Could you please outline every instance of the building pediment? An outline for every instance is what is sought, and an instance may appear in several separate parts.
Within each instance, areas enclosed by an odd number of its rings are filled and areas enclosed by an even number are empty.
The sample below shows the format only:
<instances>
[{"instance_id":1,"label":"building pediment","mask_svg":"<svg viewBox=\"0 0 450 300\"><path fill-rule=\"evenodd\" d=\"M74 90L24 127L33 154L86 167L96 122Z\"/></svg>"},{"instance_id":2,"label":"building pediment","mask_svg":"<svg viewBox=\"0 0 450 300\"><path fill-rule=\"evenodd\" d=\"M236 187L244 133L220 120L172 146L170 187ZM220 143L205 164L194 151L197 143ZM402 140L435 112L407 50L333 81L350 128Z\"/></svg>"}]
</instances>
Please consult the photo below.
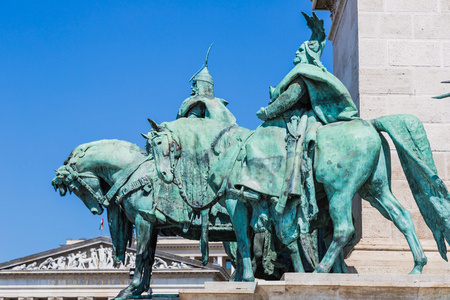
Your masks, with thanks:
<instances>
[{"instance_id":1,"label":"building pediment","mask_svg":"<svg viewBox=\"0 0 450 300\"><path fill-rule=\"evenodd\" d=\"M0 263L0 270L32 271L61 270L67 271L72 270L123 270L135 267L136 247L131 247L127 248L125 262L121 263L117 266L113 266L112 243L110 238L101 236L91 239L81 240L63 245L57 248L2 263ZM211 268L202 266L199 261L157 250L155 256L155 262L152 269L159 270Z\"/></svg>"}]
</instances>

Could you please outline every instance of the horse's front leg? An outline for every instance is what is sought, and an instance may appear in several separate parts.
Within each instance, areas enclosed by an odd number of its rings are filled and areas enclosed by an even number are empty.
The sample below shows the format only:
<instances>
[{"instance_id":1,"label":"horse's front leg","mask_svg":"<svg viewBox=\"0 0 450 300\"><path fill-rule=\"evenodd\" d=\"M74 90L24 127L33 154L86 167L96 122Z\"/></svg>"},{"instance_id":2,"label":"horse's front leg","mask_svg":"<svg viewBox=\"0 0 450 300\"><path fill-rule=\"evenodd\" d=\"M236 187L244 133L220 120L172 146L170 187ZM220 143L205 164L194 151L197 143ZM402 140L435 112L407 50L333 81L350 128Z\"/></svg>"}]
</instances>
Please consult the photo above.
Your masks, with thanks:
<instances>
[{"instance_id":1,"label":"horse's front leg","mask_svg":"<svg viewBox=\"0 0 450 300\"><path fill-rule=\"evenodd\" d=\"M238 248L236 251L236 266L234 280L232 281L236 281L238 282L243 281L243 275L244 271L242 255L241 256L240 252Z\"/></svg>"},{"instance_id":2,"label":"horse's front leg","mask_svg":"<svg viewBox=\"0 0 450 300\"><path fill-rule=\"evenodd\" d=\"M150 280L152 276L152 268L155 261L155 256L156 244L158 237L158 231L156 228L154 223L147 222L141 218L140 219L136 218L136 239L139 231L141 234L141 240L140 245L138 240L137 250L142 251L143 262L142 263L141 272L142 276L139 285L133 293L133 295L139 295L149 290L150 286Z\"/></svg>"},{"instance_id":3,"label":"horse's front leg","mask_svg":"<svg viewBox=\"0 0 450 300\"><path fill-rule=\"evenodd\" d=\"M143 270L144 274L142 278L141 283L137 289L137 291L141 291L141 293L145 291L149 291L148 292L151 296L152 292L150 288L150 281L152 277L152 270L155 260L156 244L158 240L158 234L159 230L152 224L150 231L151 231L149 246L147 248L147 258L145 262Z\"/></svg>"},{"instance_id":4,"label":"horse's front leg","mask_svg":"<svg viewBox=\"0 0 450 300\"><path fill-rule=\"evenodd\" d=\"M239 252L237 248L237 243L235 242L223 242L224 247L226 254L230 257L232 265L233 265L235 269L231 276L229 280L232 281L242 281L242 260Z\"/></svg>"},{"instance_id":5,"label":"horse's front leg","mask_svg":"<svg viewBox=\"0 0 450 300\"><path fill-rule=\"evenodd\" d=\"M228 197L225 201L226 207L232 223L235 232L239 253L241 255L242 261L243 272L242 277L242 281L254 281L254 274L252 269L252 265L250 249L249 236L248 232L249 230L249 216L248 211L244 203L240 201L233 197Z\"/></svg>"},{"instance_id":6,"label":"horse's front leg","mask_svg":"<svg viewBox=\"0 0 450 300\"><path fill-rule=\"evenodd\" d=\"M142 282L142 276L144 267L146 263L147 257L147 251L148 245L150 238L151 223L146 221L138 214L135 219L136 234L137 246L136 251L135 268L135 272L133 278L130 283L126 288L121 291L117 297L125 297L133 295L139 295L144 291L137 288L139 287L143 287Z\"/></svg>"},{"instance_id":7,"label":"horse's front leg","mask_svg":"<svg viewBox=\"0 0 450 300\"><path fill-rule=\"evenodd\" d=\"M299 273L303 273L305 272L301 259L299 250L298 243L297 241L294 241L287 246L290 251L290 257L293 264L294 270L295 272Z\"/></svg>"}]
</instances>

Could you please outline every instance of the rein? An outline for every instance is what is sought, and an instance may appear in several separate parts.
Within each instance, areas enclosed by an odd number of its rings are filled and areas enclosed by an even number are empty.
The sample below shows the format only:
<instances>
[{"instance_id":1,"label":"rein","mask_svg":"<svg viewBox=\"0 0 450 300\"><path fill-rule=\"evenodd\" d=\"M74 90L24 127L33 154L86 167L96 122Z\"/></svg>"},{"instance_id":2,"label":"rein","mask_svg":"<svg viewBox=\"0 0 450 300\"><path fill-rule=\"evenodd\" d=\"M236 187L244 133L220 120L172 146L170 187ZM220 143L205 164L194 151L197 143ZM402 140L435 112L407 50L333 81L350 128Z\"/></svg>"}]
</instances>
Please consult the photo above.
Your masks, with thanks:
<instances>
[{"instance_id":1,"label":"rein","mask_svg":"<svg viewBox=\"0 0 450 300\"><path fill-rule=\"evenodd\" d=\"M172 142L170 143L169 150L169 160L171 168L171 173L175 175L175 170L177 162L177 161L175 157L175 153L177 146L176 142L172 139Z\"/></svg>"}]
</instances>

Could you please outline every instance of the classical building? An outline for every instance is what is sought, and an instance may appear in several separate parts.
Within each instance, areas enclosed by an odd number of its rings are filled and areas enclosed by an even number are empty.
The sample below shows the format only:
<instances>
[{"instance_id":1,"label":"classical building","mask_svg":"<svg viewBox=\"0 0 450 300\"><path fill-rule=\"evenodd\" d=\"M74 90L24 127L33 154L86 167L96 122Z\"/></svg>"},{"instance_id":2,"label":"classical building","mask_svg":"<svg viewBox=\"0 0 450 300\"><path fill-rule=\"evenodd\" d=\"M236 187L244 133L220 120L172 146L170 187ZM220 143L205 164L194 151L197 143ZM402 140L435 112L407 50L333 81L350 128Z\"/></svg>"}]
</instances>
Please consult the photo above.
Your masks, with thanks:
<instances>
[{"instance_id":1,"label":"classical building","mask_svg":"<svg viewBox=\"0 0 450 300\"><path fill-rule=\"evenodd\" d=\"M450 104L450 98L438 100L431 97L450 92L450 86L440 82L450 79L450 1L440 0L312 0L313 10L330 10L332 23L328 37L333 43L333 72L346 85L359 109L361 118L370 119L392 114L413 114L423 122L428 136L439 176L450 189ZM398 229L367 202L355 198L354 205L354 214L357 219L357 230L360 241L346 261L357 273L396 273L407 274L412 268L412 257L405 239ZM428 257L428 263L424 270L425 274L435 274L450 273L450 264L443 261L437 251L437 247L431 232L425 223L414 200L403 172L395 149L391 143L392 173L392 191L404 207L411 212L416 230Z\"/></svg>"},{"instance_id":2,"label":"classical building","mask_svg":"<svg viewBox=\"0 0 450 300\"><path fill-rule=\"evenodd\" d=\"M63 300L103 300L110 299L116 296L118 292L130 283L131 272L134 267L136 250L134 246L127 249L125 263L115 268L112 259L112 244L110 238L102 236L91 239L68 240L66 244L54 249L6 262L0 264L0 300L41 300L46 299ZM179 238L159 238L151 284L153 294L161 296L172 297L178 294L178 289L190 289L203 287L206 281L221 281L228 280L231 272L231 264L220 243L210 243L210 251L211 263L206 266L202 266L201 262L191 258L196 258L200 252L197 241L189 241ZM228 262L228 271L221 266L226 267Z\"/></svg>"}]
</instances>

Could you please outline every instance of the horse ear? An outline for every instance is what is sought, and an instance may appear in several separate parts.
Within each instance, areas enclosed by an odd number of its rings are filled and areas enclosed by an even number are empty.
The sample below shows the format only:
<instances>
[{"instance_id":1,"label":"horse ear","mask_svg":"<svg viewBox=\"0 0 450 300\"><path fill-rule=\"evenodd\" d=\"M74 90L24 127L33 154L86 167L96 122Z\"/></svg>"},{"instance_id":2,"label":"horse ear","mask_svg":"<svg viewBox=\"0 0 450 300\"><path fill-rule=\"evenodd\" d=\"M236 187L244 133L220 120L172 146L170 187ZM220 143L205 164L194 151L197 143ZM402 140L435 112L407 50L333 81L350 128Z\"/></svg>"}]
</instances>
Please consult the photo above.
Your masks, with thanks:
<instances>
[{"instance_id":1,"label":"horse ear","mask_svg":"<svg viewBox=\"0 0 450 300\"><path fill-rule=\"evenodd\" d=\"M149 122L153 130L157 131L158 132L162 131L163 129L163 127L159 125L154 121L152 119L148 119Z\"/></svg>"}]
</instances>

